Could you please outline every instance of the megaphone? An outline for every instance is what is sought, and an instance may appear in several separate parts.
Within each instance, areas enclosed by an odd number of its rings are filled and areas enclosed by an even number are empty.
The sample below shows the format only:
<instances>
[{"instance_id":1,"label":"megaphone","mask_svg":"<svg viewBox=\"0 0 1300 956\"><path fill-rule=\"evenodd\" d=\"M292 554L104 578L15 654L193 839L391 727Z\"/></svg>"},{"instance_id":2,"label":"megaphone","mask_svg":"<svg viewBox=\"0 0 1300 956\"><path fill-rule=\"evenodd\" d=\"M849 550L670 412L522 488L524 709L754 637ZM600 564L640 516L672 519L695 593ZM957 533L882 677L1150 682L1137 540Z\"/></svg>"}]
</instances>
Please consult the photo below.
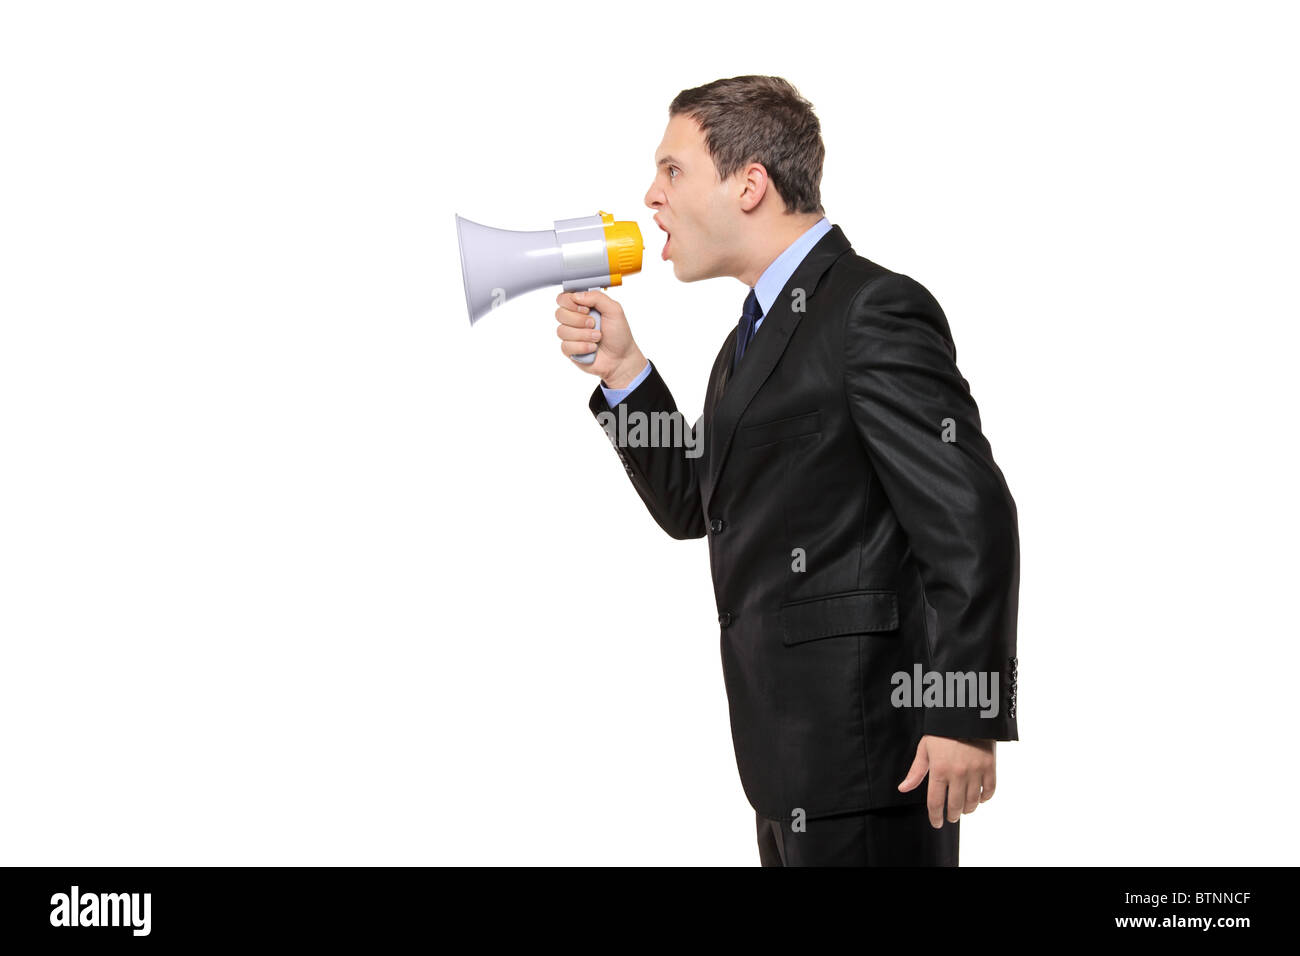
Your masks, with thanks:
<instances>
[{"instance_id":1,"label":"megaphone","mask_svg":"<svg viewBox=\"0 0 1300 956\"><path fill-rule=\"evenodd\" d=\"M514 231L482 225L456 214L456 221L464 287L471 325L508 299L549 285L562 284L564 292L584 291L621 285L623 276L640 272L644 246L637 222L615 221L612 214L601 211L597 215L554 221L553 229L534 231ZM578 364L592 364L596 351L570 356ZM597 330L601 328L601 316L597 310L589 309Z\"/></svg>"}]
</instances>

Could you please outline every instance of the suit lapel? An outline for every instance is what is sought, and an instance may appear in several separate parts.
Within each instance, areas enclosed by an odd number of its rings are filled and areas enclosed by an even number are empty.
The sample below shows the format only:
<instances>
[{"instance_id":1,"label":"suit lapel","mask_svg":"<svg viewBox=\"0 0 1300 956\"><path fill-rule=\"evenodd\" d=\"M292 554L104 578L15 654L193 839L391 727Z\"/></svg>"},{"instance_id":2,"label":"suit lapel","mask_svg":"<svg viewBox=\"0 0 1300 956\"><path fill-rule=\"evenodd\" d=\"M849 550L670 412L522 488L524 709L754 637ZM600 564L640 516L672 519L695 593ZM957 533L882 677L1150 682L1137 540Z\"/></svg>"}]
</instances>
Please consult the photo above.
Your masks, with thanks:
<instances>
[{"instance_id":1,"label":"suit lapel","mask_svg":"<svg viewBox=\"0 0 1300 956\"><path fill-rule=\"evenodd\" d=\"M732 376L732 365L736 344L735 328L716 360L706 397L704 416L704 437L708 447L708 472L701 487L706 516L739 420L757 392L776 366L806 310L822 277L833 262L851 248L839 225L834 226L816 243L796 269L775 301L746 350L746 355ZM796 311L791 307L794 289L805 289L804 311Z\"/></svg>"}]
</instances>

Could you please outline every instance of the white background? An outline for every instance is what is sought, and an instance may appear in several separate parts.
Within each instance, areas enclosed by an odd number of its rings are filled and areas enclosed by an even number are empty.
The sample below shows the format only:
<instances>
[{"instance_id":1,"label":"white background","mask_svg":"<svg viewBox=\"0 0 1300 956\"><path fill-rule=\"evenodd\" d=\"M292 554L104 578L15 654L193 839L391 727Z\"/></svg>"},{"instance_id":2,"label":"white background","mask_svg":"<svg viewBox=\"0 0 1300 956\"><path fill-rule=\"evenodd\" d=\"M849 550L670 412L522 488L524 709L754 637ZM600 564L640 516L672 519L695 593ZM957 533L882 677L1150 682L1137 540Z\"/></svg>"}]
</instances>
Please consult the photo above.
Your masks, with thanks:
<instances>
[{"instance_id":1,"label":"white background","mask_svg":"<svg viewBox=\"0 0 1300 956\"><path fill-rule=\"evenodd\" d=\"M644 268L616 291L641 345L694 421L714 355L735 322L746 289L735 279L677 283L643 199L674 94L720 77L764 72L788 77L817 108L827 149L822 201L861 255L922 281L944 305L991 443L1020 509L1019 742L998 745L998 794L961 823L962 864L1295 863L1296 513L1297 184L1295 26L1284 4L480 4L229 3L6 4L0 37L0 863L41 864L757 864L756 836L731 749L706 540L670 540L648 515L585 404L595 381L559 354L552 289L518 299L470 330L462 290L453 214L512 230L604 211L639 222L648 245Z\"/></svg>"}]
</instances>

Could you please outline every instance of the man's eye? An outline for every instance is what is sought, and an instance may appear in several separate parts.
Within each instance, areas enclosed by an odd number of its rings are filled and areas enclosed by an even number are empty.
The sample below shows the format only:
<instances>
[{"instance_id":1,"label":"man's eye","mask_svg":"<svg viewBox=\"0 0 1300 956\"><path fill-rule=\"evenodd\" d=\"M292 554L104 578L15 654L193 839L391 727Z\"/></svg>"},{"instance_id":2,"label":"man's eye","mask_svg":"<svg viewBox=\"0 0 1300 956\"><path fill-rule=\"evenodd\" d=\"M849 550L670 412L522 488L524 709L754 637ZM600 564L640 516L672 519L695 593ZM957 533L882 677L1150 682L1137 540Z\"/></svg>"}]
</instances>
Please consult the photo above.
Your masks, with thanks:
<instances>
[{"instance_id":1,"label":"man's eye","mask_svg":"<svg viewBox=\"0 0 1300 956\"><path fill-rule=\"evenodd\" d=\"M670 181L676 178L671 174L677 171L675 167L670 166L668 169L670 176Z\"/></svg>"}]
</instances>

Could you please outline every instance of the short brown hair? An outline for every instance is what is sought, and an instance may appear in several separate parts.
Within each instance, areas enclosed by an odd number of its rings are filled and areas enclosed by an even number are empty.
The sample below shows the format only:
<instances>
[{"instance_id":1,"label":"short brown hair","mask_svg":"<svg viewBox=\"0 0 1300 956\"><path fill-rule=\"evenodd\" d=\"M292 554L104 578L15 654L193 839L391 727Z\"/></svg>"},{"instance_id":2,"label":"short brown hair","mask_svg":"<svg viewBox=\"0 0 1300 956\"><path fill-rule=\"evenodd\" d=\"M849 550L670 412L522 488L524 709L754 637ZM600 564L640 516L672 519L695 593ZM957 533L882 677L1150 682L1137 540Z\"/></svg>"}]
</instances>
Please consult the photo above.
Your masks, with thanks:
<instances>
[{"instance_id":1,"label":"short brown hair","mask_svg":"<svg viewBox=\"0 0 1300 956\"><path fill-rule=\"evenodd\" d=\"M825 152L818 120L811 106L786 79L774 76L747 75L724 79L678 93L670 105L669 116L686 115L698 121L719 176L723 181L751 161L761 163L785 204L787 213L825 213L820 201L820 183Z\"/></svg>"}]
</instances>

